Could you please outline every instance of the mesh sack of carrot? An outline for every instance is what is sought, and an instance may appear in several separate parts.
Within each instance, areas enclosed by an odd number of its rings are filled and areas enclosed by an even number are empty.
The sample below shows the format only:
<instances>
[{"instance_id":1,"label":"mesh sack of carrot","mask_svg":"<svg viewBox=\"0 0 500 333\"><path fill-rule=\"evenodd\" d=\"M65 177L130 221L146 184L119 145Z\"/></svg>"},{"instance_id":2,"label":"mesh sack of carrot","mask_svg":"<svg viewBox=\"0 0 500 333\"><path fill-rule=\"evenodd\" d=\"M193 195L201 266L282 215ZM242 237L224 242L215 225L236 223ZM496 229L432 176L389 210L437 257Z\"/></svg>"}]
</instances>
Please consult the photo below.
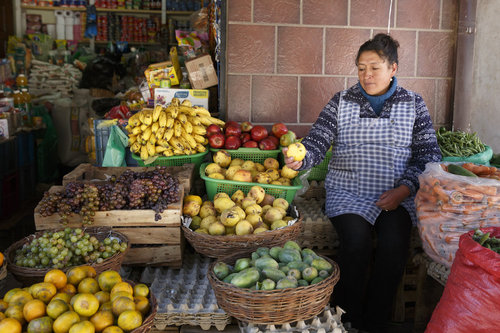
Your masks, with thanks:
<instances>
[{"instance_id":1,"label":"mesh sack of carrot","mask_svg":"<svg viewBox=\"0 0 500 333\"><path fill-rule=\"evenodd\" d=\"M472 163L442 163L428 163L425 170L419 177L420 186L415 199L418 221L417 225L425 253L435 261L449 268L453 261L460 236L464 233L477 228L500 226L500 169Z\"/></svg>"}]
</instances>

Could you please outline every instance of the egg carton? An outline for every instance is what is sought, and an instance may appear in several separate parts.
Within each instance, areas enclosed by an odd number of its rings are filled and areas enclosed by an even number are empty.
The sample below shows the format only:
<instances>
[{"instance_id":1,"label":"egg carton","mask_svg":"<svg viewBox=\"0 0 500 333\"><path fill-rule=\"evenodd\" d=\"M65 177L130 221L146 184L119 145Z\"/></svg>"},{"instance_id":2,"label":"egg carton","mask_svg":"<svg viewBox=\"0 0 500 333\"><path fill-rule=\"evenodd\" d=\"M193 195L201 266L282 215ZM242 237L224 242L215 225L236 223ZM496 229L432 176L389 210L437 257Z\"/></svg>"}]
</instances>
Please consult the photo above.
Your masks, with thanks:
<instances>
[{"instance_id":1,"label":"egg carton","mask_svg":"<svg viewBox=\"0 0 500 333\"><path fill-rule=\"evenodd\" d=\"M211 287L207 277L209 267L211 259L195 253L185 253L183 260L183 266L179 269L175 269L167 267L147 267L143 270L139 280L143 283L150 285L151 292L155 295L158 304L157 313L155 318L154 327L161 330L168 326L177 326L186 325L199 326L205 330L210 329L211 326L215 326L219 330L223 330L227 324L231 323L231 317L223 310L218 306L213 289Z\"/></svg>"},{"instance_id":2,"label":"egg carton","mask_svg":"<svg viewBox=\"0 0 500 333\"><path fill-rule=\"evenodd\" d=\"M330 220L324 213L322 207L324 203L325 199L302 199L294 201L294 202L303 219L303 226L304 228L300 238L298 240L302 248L303 247L308 247L325 255L330 255L335 254L339 246L339 240L336 232Z\"/></svg>"},{"instance_id":3,"label":"egg carton","mask_svg":"<svg viewBox=\"0 0 500 333\"><path fill-rule=\"evenodd\" d=\"M244 321L238 321L239 328L241 333L325 333L329 332L334 333L342 333L347 332L341 321L341 317L344 312L341 308L337 306L334 312L328 305L323 312L317 316L307 320L277 325L261 325L243 322Z\"/></svg>"}]
</instances>

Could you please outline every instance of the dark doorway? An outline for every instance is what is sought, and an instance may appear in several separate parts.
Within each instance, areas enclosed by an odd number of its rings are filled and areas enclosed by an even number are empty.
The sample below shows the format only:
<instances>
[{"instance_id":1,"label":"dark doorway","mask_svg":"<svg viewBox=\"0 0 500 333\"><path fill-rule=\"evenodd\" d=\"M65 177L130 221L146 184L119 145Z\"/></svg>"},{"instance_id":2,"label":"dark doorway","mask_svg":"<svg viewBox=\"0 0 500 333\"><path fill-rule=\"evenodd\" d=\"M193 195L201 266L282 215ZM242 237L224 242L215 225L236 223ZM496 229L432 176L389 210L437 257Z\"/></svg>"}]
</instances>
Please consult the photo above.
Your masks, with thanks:
<instances>
[{"instance_id":1,"label":"dark doorway","mask_svg":"<svg viewBox=\"0 0 500 333\"><path fill-rule=\"evenodd\" d=\"M0 3L0 58L4 58L6 56L8 37L14 34L14 21L13 4L13 0L2 0Z\"/></svg>"}]
</instances>

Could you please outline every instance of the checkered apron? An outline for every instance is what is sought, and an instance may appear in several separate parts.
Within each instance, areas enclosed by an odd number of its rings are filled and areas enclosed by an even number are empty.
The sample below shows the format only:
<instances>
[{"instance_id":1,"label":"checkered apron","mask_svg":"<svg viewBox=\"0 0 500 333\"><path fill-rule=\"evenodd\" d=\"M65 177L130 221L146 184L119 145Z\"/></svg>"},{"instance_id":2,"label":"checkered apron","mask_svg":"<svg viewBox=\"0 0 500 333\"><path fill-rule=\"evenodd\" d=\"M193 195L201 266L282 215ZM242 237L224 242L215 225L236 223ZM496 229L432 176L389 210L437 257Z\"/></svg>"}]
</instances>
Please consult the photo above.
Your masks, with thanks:
<instances>
[{"instance_id":1,"label":"checkered apron","mask_svg":"<svg viewBox=\"0 0 500 333\"><path fill-rule=\"evenodd\" d=\"M389 118L360 118L360 105L344 99L345 92L342 91L338 109L338 135L333 148L333 153L325 183L327 189L326 212L329 217L350 213L362 216L373 225L381 210L375 203L381 194L395 186L395 182L402 176L408 164L411 154L412 135L415 117L415 95L410 92L413 97L412 102L400 102L392 105ZM414 222L416 221L414 199L410 197L401 203L410 214Z\"/></svg>"}]
</instances>

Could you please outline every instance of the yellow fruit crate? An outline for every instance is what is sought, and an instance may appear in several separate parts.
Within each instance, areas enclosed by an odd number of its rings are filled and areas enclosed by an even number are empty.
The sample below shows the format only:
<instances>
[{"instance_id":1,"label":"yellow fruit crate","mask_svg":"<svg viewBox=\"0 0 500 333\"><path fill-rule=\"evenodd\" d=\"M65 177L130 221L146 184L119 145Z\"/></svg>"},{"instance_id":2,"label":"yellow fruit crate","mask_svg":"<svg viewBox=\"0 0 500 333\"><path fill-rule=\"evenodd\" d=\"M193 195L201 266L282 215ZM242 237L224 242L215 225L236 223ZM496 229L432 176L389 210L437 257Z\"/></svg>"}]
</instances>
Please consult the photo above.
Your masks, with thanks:
<instances>
[{"instance_id":1,"label":"yellow fruit crate","mask_svg":"<svg viewBox=\"0 0 500 333\"><path fill-rule=\"evenodd\" d=\"M244 182L229 180L213 179L205 175L205 168L210 163L203 163L200 168L200 176L205 182L207 195L210 200L212 200L216 193L224 192L231 196L235 192L238 190L242 190L246 195L251 188L251 187L257 185L262 187L266 193L278 198L284 198L290 203L292 202L297 191L303 187L302 183L300 181L299 177L295 177L292 181L292 185L290 186L283 185L265 184L250 182Z\"/></svg>"}]
</instances>

